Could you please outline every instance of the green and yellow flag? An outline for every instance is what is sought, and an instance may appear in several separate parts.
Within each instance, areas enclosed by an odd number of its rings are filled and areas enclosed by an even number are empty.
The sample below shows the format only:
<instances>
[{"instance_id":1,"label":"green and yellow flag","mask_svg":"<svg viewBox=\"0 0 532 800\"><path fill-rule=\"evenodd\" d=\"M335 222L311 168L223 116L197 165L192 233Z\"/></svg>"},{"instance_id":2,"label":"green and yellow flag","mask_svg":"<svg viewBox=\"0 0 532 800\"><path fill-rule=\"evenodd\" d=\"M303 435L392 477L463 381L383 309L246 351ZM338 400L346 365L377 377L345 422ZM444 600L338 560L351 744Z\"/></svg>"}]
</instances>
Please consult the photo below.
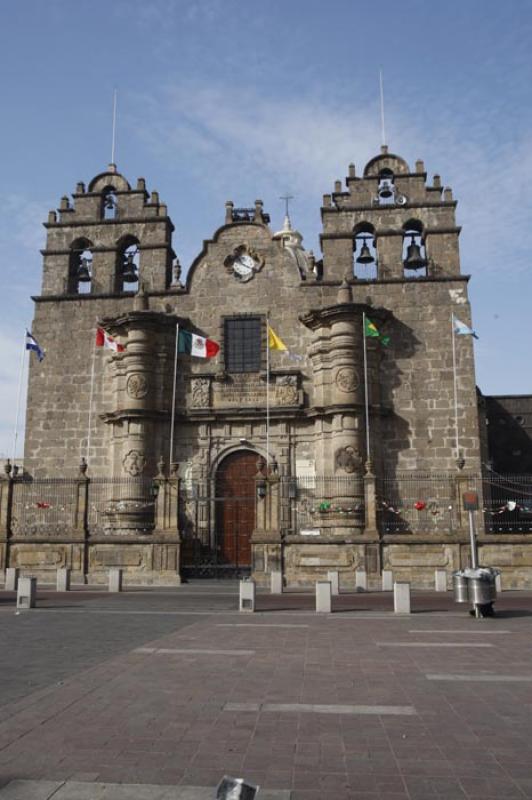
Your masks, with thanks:
<instances>
[{"instance_id":1,"label":"green and yellow flag","mask_svg":"<svg viewBox=\"0 0 532 800\"><path fill-rule=\"evenodd\" d=\"M366 337L371 338L375 338L379 339L383 346L387 346L390 341L390 337L385 335L381 334L376 326L371 320L366 317L365 320L365 328L364 333Z\"/></svg>"},{"instance_id":2,"label":"green and yellow flag","mask_svg":"<svg viewBox=\"0 0 532 800\"><path fill-rule=\"evenodd\" d=\"M287 351L287 347L280 338L273 330L269 324L268 326L268 346L270 350Z\"/></svg>"}]
</instances>

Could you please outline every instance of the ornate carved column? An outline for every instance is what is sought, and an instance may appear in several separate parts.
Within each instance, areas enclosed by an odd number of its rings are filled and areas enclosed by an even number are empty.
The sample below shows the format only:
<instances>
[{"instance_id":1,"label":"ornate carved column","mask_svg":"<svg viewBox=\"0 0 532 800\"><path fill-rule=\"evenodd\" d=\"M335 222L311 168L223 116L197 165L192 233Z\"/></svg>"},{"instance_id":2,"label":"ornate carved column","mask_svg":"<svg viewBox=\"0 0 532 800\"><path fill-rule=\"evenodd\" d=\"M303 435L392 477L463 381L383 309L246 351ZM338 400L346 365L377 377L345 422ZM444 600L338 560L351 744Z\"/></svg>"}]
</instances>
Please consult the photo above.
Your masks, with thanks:
<instances>
[{"instance_id":1,"label":"ornate carved column","mask_svg":"<svg viewBox=\"0 0 532 800\"><path fill-rule=\"evenodd\" d=\"M316 466L317 483L317 489L323 496L318 497L320 514L319 525L331 535L347 536L365 531L364 494L364 466L366 449L364 415L363 313L370 314L373 321L384 319L384 311L353 302L350 287L345 283L340 287L337 305L309 312L300 317L301 321L315 332L314 342L309 351L313 366L314 394L313 410L320 433L316 437Z\"/></svg>"},{"instance_id":2,"label":"ornate carved column","mask_svg":"<svg viewBox=\"0 0 532 800\"><path fill-rule=\"evenodd\" d=\"M107 529L114 534L147 534L154 528L153 502L147 502L149 483L157 472L156 461L162 450L162 442L167 430L167 421L169 413L166 386L172 371L168 366L171 362L176 320L168 315L144 310L135 310L121 317L102 320L101 324L105 329L125 343L125 350L112 355L112 371L114 410L101 416L112 429L111 440L113 475L118 479L108 515Z\"/></svg>"}]
</instances>

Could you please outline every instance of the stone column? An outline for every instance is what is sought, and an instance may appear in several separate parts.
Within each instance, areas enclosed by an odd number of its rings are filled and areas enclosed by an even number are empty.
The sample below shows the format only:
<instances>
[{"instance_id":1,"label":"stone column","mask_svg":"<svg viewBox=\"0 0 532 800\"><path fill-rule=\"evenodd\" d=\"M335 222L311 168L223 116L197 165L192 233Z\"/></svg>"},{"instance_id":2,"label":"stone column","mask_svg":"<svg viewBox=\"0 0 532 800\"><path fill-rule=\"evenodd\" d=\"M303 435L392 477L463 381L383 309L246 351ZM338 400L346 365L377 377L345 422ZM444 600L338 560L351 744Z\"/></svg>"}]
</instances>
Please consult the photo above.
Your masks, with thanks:
<instances>
[{"instance_id":1,"label":"stone column","mask_svg":"<svg viewBox=\"0 0 532 800\"><path fill-rule=\"evenodd\" d=\"M366 448L364 417L364 397L363 312L369 313L377 322L384 316L382 311L353 303L350 287L345 282L339 289L337 305L307 313L301 317L301 321L316 332L314 342L309 352L313 363L314 404L319 410L316 421L322 432L316 438L316 474L324 476L322 511L320 527L328 530L331 535L362 533L366 526L364 511L364 465ZM376 518L370 524L370 533L376 535Z\"/></svg>"},{"instance_id":2,"label":"stone column","mask_svg":"<svg viewBox=\"0 0 532 800\"><path fill-rule=\"evenodd\" d=\"M168 392L168 353L174 346L176 319L168 315L149 311L143 307L148 301L141 292L137 297L135 310L121 317L102 321L102 326L121 341L125 341L125 350L112 356L114 400L115 409L103 417L112 428L113 475L122 480L117 483L108 517L108 529L110 533L143 535L151 532L154 527L154 501L149 495L149 482L156 473L156 461L160 451L161 429L160 420L169 418Z\"/></svg>"}]
</instances>

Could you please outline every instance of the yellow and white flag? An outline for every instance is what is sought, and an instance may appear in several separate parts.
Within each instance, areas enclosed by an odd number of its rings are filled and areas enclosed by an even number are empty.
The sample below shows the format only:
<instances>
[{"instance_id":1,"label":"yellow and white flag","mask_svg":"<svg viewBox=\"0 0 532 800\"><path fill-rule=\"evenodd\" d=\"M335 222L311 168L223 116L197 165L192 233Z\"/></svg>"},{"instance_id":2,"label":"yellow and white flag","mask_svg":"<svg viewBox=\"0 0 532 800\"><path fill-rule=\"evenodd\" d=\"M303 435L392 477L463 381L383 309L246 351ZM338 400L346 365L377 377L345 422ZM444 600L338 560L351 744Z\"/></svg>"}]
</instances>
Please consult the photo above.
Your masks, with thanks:
<instances>
[{"instance_id":1,"label":"yellow and white flag","mask_svg":"<svg viewBox=\"0 0 532 800\"><path fill-rule=\"evenodd\" d=\"M273 330L269 324L268 326L268 346L270 350L287 351L287 347L280 338Z\"/></svg>"}]
</instances>

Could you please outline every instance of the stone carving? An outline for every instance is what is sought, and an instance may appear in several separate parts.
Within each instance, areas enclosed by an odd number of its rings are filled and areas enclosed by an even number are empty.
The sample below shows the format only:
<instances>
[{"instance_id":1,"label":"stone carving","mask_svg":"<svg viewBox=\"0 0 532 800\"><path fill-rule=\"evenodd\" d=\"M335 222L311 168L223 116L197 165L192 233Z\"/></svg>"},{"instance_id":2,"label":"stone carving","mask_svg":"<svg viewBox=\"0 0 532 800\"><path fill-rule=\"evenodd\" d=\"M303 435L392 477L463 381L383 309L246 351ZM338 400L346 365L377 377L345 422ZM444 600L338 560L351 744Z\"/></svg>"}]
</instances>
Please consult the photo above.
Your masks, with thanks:
<instances>
[{"instance_id":1,"label":"stone carving","mask_svg":"<svg viewBox=\"0 0 532 800\"><path fill-rule=\"evenodd\" d=\"M127 381L126 390L129 396L134 399L142 399L148 394L149 388L148 382L144 375L140 373L135 373L130 375Z\"/></svg>"},{"instance_id":2,"label":"stone carving","mask_svg":"<svg viewBox=\"0 0 532 800\"><path fill-rule=\"evenodd\" d=\"M208 408L210 405L210 382L208 378L194 378L192 381L191 391L192 395L192 406L196 408Z\"/></svg>"},{"instance_id":3,"label":"stone carving","mask_svg":"<svg viewBox=\"0 0 532 800\"><path fill-rule=\"evenodd\" d=\"M234 249L233 253L227 256L224 261L224 265L227 271L235 277L240 282L246 282L252 279L257 272L261 270L264 265L264 258L246 244L242 244Z\"/></svg>"},{"instance_id":4,"label":"stone carving","mask_svg":"<svg viewBox=\"0 0 532 800\"><path fill-rule=\"evenodd\" d=\"M362 459L359 450L349 446L338 450L335 455L335 467L344 471L349 474L354 473L362 464Z\"/></svg>"},{"instance_id":5,"label":"stone carving","mask_svg":"<svg viewBox=\"0 0 532 800\"><path fill-rule=\"evenodd\" d=\"M294 405L298 403L297 375L284 375L276 377L275 398L279 405Z\"/></svg>"},{"instance_id":6,"label":"stone carving","mask_svg":"<svg viewBox=\"0 0 532 800\"><path fill-rule=\"evenodd\" d=\"M336 384L339 390L346 393L355 391L358 387L360 383L359 375L356 370L350 367L343 367L338 370L335 378Z\"/></svg>"},{"instance_id":7,"label":"stone carving","mask_svg":"<svg viewBox=\"0 0 532 800\"><path fill-rule=\"evenodd\" d=\"M132 476L135 477L139 475L143 472L146 465L146 459L143 452L132 448L124 457L122 462L125 471Z\"/></svg>"}]
</instances>

